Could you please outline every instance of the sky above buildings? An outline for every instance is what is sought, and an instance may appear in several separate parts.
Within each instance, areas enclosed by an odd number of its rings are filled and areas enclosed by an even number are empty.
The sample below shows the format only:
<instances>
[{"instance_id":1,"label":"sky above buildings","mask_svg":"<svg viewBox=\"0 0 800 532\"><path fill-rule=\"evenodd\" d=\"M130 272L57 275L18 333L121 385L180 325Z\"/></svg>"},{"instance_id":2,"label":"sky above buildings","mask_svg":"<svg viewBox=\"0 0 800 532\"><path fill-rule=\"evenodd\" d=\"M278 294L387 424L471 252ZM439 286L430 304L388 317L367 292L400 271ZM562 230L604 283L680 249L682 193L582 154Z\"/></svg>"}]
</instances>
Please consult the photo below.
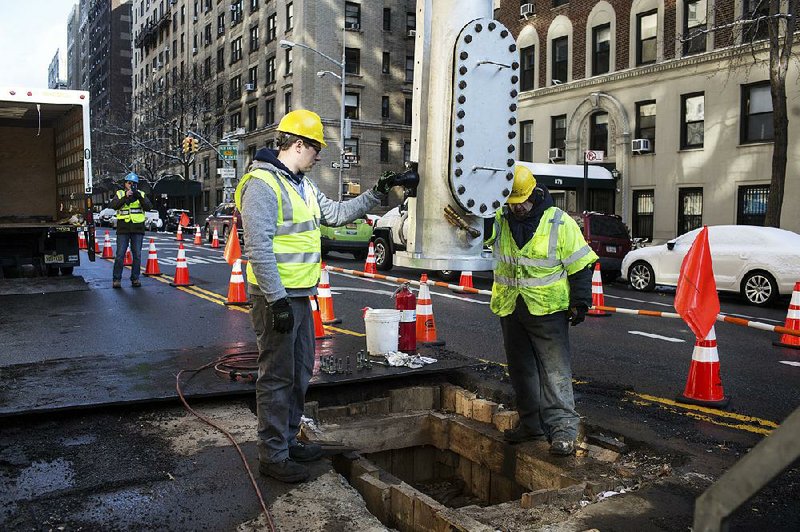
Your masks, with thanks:
<instances>
[{"instance_id":1,"label":"sky above buildings","mask_svg":"<svg viewBox=\"0 0 800 532\"><path fill-rule=\"evenodd\" d=\"M65 64L66 54L66 30L68 17L75 0L0 0L0 78L0 86L6 86L26 88L46 88L48 67L57 49L61 50L63 72L59 73L62 79L66 78Z\"/></svg>"}]
</instances>

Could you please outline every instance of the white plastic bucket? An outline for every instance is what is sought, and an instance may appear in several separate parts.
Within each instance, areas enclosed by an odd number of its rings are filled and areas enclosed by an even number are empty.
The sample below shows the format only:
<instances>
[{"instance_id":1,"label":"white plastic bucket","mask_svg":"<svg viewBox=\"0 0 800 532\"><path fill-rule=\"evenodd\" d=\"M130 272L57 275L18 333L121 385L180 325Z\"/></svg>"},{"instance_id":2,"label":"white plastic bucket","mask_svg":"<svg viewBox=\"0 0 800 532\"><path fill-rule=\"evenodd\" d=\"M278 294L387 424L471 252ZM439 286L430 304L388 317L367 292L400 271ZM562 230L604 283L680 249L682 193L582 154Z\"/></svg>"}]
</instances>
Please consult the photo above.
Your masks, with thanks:
<instances>
[{"instance_id":1,"label":"white plastic bucket","mask_svg":"<svg viewBox=\"0 0 800 532\"><path fill-rule=\"evenodd\" d=\"M398 350L399 334L398 335L401 311L393 309L367 309L364 318L365 323L367 351L373 355L381 355L389 352Z\"/></svg>"}]
</instances>

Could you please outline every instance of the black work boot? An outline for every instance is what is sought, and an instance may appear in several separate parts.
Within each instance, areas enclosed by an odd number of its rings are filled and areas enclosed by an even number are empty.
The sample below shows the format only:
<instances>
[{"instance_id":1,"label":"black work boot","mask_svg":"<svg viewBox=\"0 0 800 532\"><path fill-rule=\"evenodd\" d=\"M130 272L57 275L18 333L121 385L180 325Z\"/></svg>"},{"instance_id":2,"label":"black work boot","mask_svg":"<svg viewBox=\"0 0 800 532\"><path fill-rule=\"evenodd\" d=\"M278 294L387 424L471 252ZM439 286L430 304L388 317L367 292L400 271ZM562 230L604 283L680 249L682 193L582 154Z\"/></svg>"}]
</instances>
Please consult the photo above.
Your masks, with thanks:
<instances>
[{"instance_id":1,"label":"black work boot","mask_svg":"<svg viewBox=\"0 0 800 532\"><path fill-rule=\"evenodd\" d=\"M551 454L564 456L573 454L575 451L575 442L572 440L558 439L554 439L551 444L549 451Z\"/></svg>"},{"instance_id":2,"label":"black work boot","mask_svg":"<svg viewBox=\"0 0 800 532\"><path fill-rule=\"evenodd\" d=\"M321 458L323 454L322 447L318 444L307 442L297 441L297 444L289 446L289 455L291 459L297 462L308 462L317 460Z\"/></svg>"},{"instance_id":3,"label":"black work boot","mask_svg":"<svg viewBox=\"0 0 800 532\"><path fill-rule=\"evenodd\" d=\"M269 463L261 462L259 466L259 470L262 475L269 476L282 482L289 483L298 483L306 480L309 476L309 472L306 467L296 462L289 457L280 462Z\"/></svg>"},{"instance_id":4,"label":"black work boot","mask_svg":"<svg viewBox=\"0 0 800 532\"><path fill-rule=\"evenodd\" d=\"M543 441L547 439L543 431L531 429L524 425L520 424L517 428L504 431L503 434L504 441L514 444L515 443L520 443L528 441Z\"/></svg>"}]
</instances>

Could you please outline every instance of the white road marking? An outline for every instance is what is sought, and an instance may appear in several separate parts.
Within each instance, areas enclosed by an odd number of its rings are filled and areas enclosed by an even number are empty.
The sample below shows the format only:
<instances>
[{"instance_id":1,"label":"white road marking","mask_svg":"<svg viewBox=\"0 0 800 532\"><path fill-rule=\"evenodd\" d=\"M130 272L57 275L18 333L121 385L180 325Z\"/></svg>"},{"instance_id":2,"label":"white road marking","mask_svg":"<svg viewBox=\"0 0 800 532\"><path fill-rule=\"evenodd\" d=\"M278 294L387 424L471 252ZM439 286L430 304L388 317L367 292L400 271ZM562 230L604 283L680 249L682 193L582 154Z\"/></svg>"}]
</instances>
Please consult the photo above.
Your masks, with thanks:
<instances>
[{"instance_id":1,"label":"white road marking","mask_svg":"<svg viewBox=\"0 0 800 532\"><path fill-rule=\"evenodd\" d=\"M489 305L489 301L483 301L454 295L431 290L431 293L436 295L436 296L484 305ZM347 287L336 286L335 291L347 291L373 293L384 293L388 295L394 294L394 290L391 291L381 290ZM365 281L388 286L397 287L398 285L394 283L372 279L367 279L361 278ZM350 277L349 275L338 273L340 272L329 272L330 274Z\"/></svg>"},{"instance_id":2,"label":"white road marking","mask_svg":"<svg viewBox=\"0 0 800 532\"><path fill-rule=\"evenodd\" d=\"M796 361L779 361L780 363L792 366L800 367L800 362Z\"/></svg>"},{"instance_id":3,"label":"white road marking","mask_svg":"<svg viewBox=\"0 0 800 532\"><path fill-rule=\"evenodd\" d=\"M648 333L640 331L628 331L629 334L637 335L655 339L658 339L670 342L677 343L684 343L685 340L678 338L668 337L652 333Z\"/></svg>"},{"instance_id":4,"label":"white road marking","mask_svg":"<svg viewBox=\"0 0 800 532\"><path fill-rule=\"evenodd\" d=\"M673 305L669 303L665 303L652 301L647 301L634 298L619 296L612 295L603 293L605 298L615 299L619 299L632 302L647 304L662 306L669 307L673 307Z\"/></svg>"}]
</instances>

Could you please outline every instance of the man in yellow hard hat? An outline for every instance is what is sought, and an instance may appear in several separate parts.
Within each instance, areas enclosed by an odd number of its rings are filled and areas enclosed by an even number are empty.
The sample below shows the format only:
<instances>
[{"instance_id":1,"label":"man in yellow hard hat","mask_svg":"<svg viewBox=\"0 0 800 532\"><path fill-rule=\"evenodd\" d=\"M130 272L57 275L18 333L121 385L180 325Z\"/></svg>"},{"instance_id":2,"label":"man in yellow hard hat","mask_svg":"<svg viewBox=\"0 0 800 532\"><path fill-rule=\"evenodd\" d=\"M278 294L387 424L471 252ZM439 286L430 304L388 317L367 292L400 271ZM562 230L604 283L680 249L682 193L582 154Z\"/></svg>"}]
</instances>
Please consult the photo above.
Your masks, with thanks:
<instances>
[{"instance_id":1,"label":"man in yellow hard hat","mask_svg":"<svg viewBox=\"0 0 800 532\"><path fill-rule=\"evenodd\" d=\"M260 472L284 482L301 482L309 476L309 470L301 463L319 459L322 455L321 446L297 440L305 395L314 365L315 343L314 326L309 297L315 295L320 272L321 250L320 223L331 226L343 225L360 217L379 204L394 185L415 186L419 178L414 171L381 176L374 188L349 201L337 202L328 199L306 175L320 159L320 151L326 146L320 117L311 110L295 110L283 117L278 126L277 151L264 148L257 150L249 172L243 176L235 191L235 202L242 216L247 264L246 273L253 306L251 316L259 351L259 368L256 386Z\"/></svg>"},{"instance_id":2,"label":"man in yellow hard hat","mask_svg":"<svg viewBox=\"0 0 800 532\"><path fill-rule=\"evenodd\" d=\"M519 427L505 432L504 438L511 443L549 439L551 453L559 455L573 454L580 419L574 408L568 332L568 327L582 322L591 304L592 265L599 259L587 244L576 222L555 205L546 186L537 184L529 168L519 165L515 169L514 183L505 208L496 213L493 233L488 242L493 245L496 262L490 309L500 317L506 355L520 419Z\"/></svg>"}]
</instances>

